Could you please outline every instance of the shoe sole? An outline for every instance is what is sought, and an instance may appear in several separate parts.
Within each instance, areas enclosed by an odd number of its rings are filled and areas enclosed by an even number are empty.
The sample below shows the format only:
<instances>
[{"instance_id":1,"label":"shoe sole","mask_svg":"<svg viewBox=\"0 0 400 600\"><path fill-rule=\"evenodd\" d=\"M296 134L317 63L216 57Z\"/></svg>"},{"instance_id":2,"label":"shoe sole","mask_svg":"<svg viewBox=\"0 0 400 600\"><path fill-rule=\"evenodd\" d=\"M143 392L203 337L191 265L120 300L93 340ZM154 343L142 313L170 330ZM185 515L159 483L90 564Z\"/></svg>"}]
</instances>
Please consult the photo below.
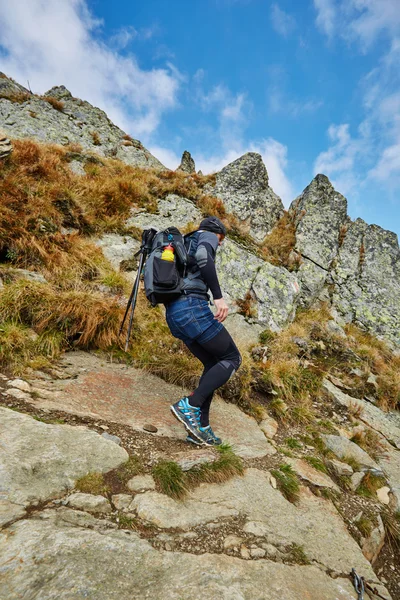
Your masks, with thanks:
<instances>
[{"instance_id":1,"label":"shoe sole","mask_svg":"<svg viewBox=\"0 0 400 600\"><path fill-rule=\"evenodd\" d=\"M204 443L204 440L197 435L194 429L192 429L189 425L183 418L179 412L175 409L174 404L170 406L171 411L176 418L181 422L189 433L198 440L200 441L198 442Z\"/></svg>"},{"instance_id":2,"label":"shoe sole","mask_svg":"<svg viewBox=\"0 0 400 600\"><path fill-rule=\"evenodd\" d=\"M187 436L186 441L189 443L193 444L197 446L200 446L207 445L203 442L201 442L196 439L193 438L189 436Z\"/></svg>"}]
</instances>

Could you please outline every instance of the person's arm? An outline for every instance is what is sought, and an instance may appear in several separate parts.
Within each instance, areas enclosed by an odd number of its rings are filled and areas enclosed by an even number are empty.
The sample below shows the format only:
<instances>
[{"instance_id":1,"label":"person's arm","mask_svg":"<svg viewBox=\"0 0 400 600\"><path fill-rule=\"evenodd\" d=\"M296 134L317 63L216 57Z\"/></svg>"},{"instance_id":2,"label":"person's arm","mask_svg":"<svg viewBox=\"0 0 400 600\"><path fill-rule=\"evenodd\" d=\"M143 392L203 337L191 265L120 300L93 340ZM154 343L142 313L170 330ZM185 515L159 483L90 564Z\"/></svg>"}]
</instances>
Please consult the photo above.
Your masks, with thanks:
<instances>
[{"instance_id":1,"label":"person's arm","mask_svg":"<svg viewBox=\"0 0 400 600\"><path fill-rule=\"evenodd\" d=\"M212 293L217 312L215 313L215 317L219 322L223 322L226 318L228 313L228 306L223 298L216 271L215 262L215 255L216 249L209 243L203 240L199 245L196 252L196 258L202 278Z\"/></svg>"}]
</instances>

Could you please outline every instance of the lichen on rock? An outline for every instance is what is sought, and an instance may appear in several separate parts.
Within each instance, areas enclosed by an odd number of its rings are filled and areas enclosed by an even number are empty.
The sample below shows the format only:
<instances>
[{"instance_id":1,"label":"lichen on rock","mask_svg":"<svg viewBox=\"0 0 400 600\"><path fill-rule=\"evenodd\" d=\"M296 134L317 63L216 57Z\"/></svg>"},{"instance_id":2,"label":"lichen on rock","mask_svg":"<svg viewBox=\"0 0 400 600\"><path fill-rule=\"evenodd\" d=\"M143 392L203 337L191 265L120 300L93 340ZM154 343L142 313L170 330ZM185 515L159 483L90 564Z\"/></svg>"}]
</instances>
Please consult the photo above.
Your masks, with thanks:
<instances>
[{"instance_id":1,"label":"lichen on rock","mask_svg":"<svg viewBox=\"0 0 400 600\"><path fill-rule=\"evenodd\" d=\"M226 166L217 174L215 187L209 186L209 192L221 199L229 212L233 213L247 229L250 236L257 242L261 242L283 214L283 205L281 200L273 191L269 185L268 174L260 154L249 152Z\"/></svg>"}]
</instances>

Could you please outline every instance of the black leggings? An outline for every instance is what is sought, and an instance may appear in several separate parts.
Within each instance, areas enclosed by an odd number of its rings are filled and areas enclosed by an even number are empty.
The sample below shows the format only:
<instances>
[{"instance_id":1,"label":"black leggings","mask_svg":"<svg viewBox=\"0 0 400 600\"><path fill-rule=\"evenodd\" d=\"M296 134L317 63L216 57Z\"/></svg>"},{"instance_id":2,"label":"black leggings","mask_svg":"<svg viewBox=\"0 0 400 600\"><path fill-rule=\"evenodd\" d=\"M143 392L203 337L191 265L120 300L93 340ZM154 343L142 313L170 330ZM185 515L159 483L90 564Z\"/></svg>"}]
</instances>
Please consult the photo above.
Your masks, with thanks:
<instances>
[{"instance_id":1,"label":"black leggings","mask_svg":"<svg viewBox=\"0 0 400 600\"><path fill-rule=\"evenodd\" d=\"M224 327L219 333L210 340L204 343L199 344L196 340L186 344L191 353L203 363L204 367L203 373L199 381L199 385L189 398L190 404L201 408L201 427L209 426L209 413L214 391L226 383L236 370L240 367L241 361L241 355L234 342L227 330Z\"/></svg>"}]
</instances>

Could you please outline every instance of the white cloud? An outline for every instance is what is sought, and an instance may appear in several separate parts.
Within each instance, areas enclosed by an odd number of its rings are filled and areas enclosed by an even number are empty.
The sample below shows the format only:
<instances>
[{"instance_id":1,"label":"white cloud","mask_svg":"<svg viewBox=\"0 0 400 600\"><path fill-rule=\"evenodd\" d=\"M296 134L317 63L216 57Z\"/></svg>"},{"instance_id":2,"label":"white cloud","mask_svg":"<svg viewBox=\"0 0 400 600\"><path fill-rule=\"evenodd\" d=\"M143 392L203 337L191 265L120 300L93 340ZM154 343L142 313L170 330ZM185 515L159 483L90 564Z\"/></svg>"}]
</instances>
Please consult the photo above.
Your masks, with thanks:
<instances>
[{"instance_id":1,"label":"white cloud","mask_svg":"<svg viewBox=\"0 0 400 600\"><path fill-rule=\"evenodd\" d=\"M382 181L387 182L388 178L395 177L400 182L400 143L399 143L386 148L385 148L376 166L369 173L372 178Z\"/></svg>"},{"instance_id":2,"label":"white cloud","mask_svg":"<svg viewBox=\"0 0 400 600\"><path fill-rule=\"evenodd\" d=\"M287 207L293 199L294 195L292 186L285 172L287 165L287 147L272 138L263 140L246 142L238 142L236 146L225 151L210 157L198 156L200 157L194 157L196 161L196 168L201 169L204 174L216 172L220 170L228 164L248 152L256 152L261 154L269 175L269 184L273 189L282 199Z\"/></svg>"},{"instance_id":3,"label":"white cloud","mask_svg":"<svg viewBox=\"0 0 400 600\"><path fill-rule=\"evenodd\" d=\"M400 11L399 0L314 0L314 6L317 12L316 21L317 26L330 40L335 35L358 43L362 51L366 51L376 40L381 35L385 35L390 39L398 35L400 24Z\"/></svg>"},{"instance_id":4,"label":"white cloud","mask_svg":"<svg viewBox=\"0 0 400 600\"><path fill-rule=\"evenodd\" d=\"M314 5L317 12L316 23L318 28L330 38L331 38L334 32L335 27L336 13L335 0L314 0Z\"/></svg>"},{"instance_id":5,"label":"white cloud","mask_svg":"<svg viewBox=\"0 0 400 600\"><path fill-rule=\"evenodd\" d=\"M284 37L288 37L296 28L296 22L294 18L291 14L287 13L280 8L278 4L274 3L271 7L271 14L270 14L272 25L276 32L280 35Z\"/></svg>"},{"instance_id":6,"label":"white cloud","mask_svg":"<svg viewBox=\"0 0 400 600\"><path fill-rule=\"evenodd\" d=\"M322 173L331 178L333 183L341 193L346 195L355 192L360 183L355 164L366 148L366 142L362 134L357 138L352 138L350 134L348 124L343 124L339 125L331 125L328 130L328 134L331 144L327 151L320 153L314 164L314 174Z\"/></svg>"},{"instance_id":7,"label":"white cloud","mask_svg":"<svg viewBox=\"0 0 400 600\"><path fill-rule=\"evenodd\" d=\"M80 97L105 110L112 120L135 136L149 135L156 130L164 113L177 105L177 96L180 85L180 77L170 67L147 70L142 69L133 56L122 56L112 45L101 42L95 34L102 23L95 20L89 11L85 0L19 0L15 2L0 0L0 43L2 50L2 70L22 83L29 81L33 90L42 93L54 85L64 84L76 96ZM134 30L125 31L125 41L129 43L128 36L134 36Z\"/></svg>"}]
</instances>

